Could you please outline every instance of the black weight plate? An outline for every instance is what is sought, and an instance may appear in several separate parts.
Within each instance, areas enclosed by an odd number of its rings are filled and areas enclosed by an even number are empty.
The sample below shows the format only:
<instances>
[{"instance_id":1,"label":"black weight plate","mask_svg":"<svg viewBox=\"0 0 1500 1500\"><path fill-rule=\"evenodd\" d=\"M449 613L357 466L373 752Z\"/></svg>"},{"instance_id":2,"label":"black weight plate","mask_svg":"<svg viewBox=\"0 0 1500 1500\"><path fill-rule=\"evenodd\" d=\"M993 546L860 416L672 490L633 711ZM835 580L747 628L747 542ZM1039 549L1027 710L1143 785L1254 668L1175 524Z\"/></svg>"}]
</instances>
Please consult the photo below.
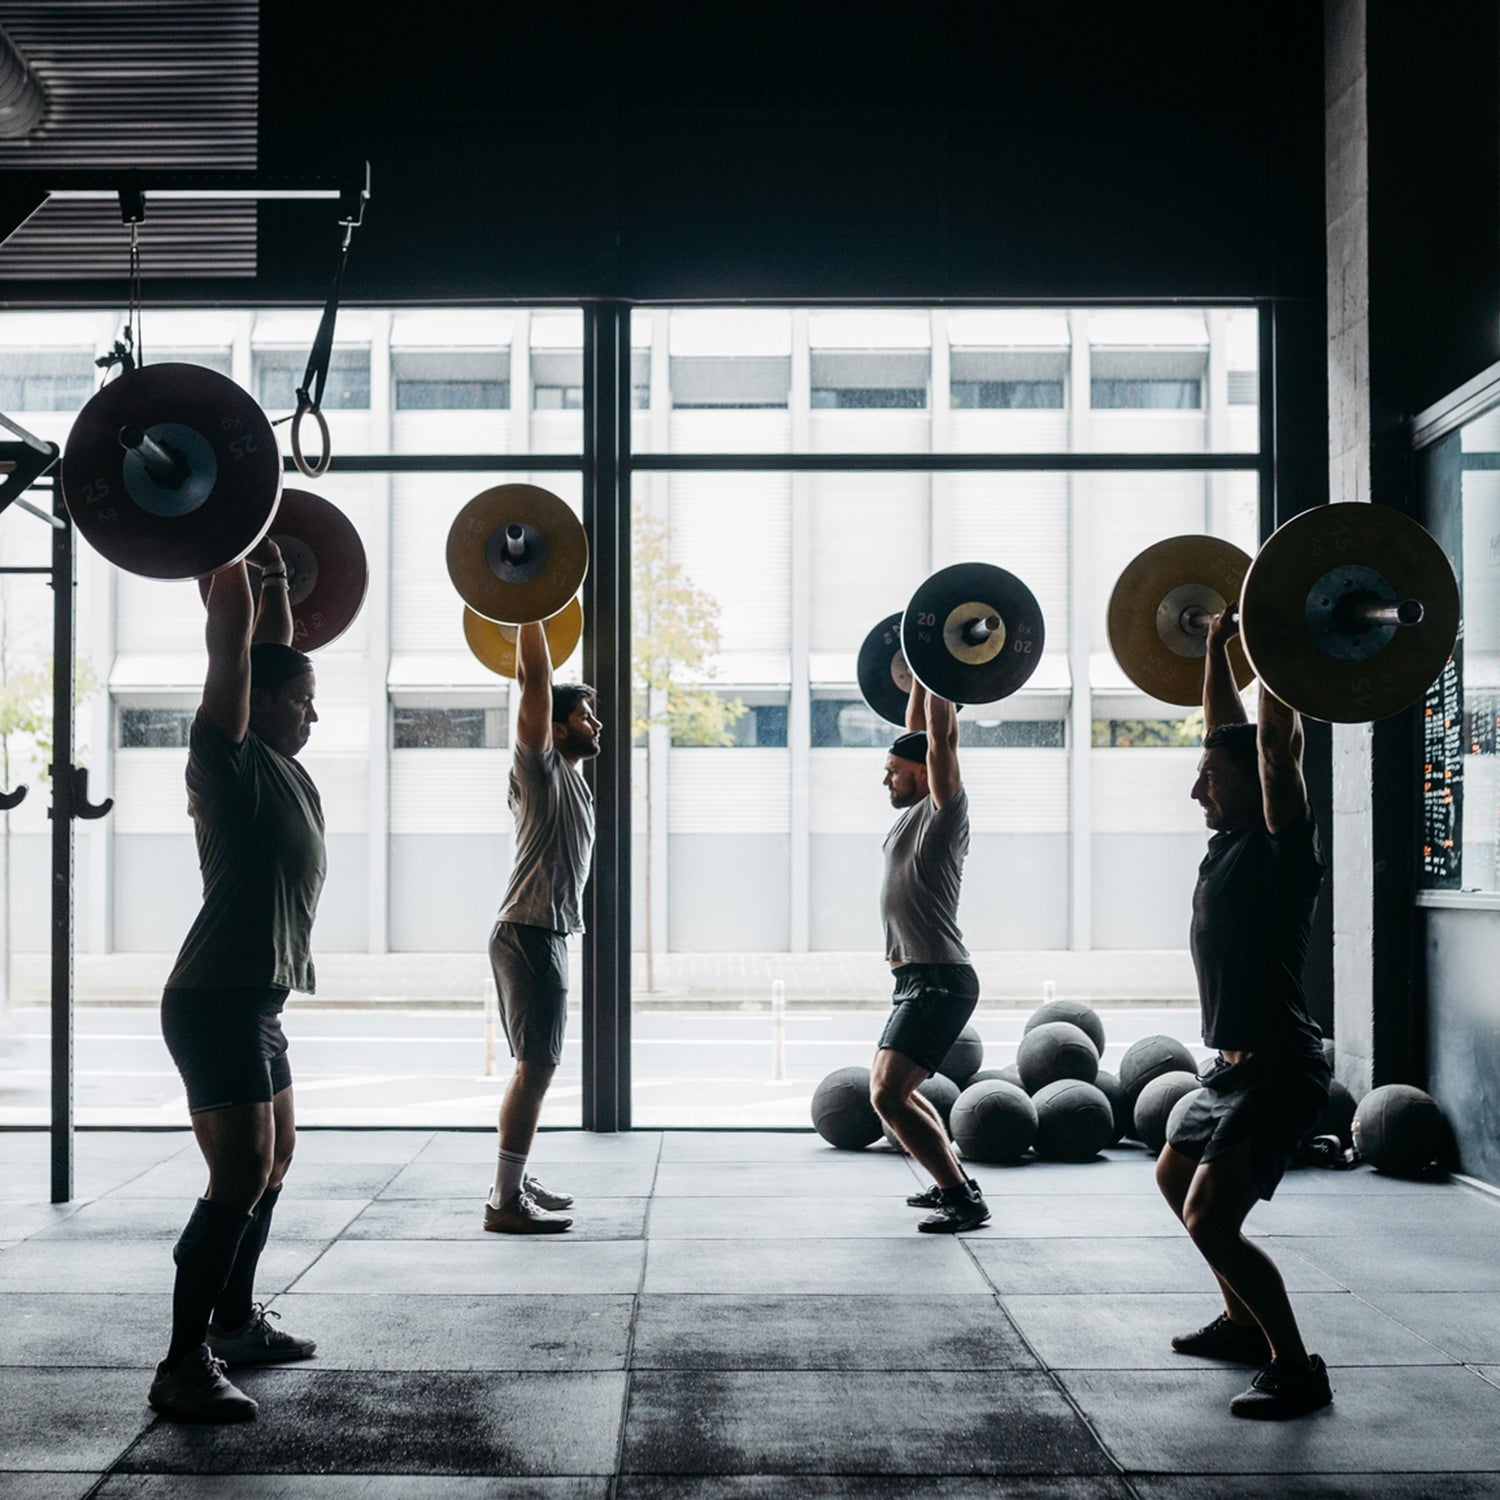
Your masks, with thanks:
<instances>
[{"instance_id":1,"label":"black weight plate","mask_svg":"<svg viewBox=\"0 0 1500 1500\"><path fill-rule=\"evenodd\" d=\"M865 638L857 657L857 676L859 688L866 703L876 714L894 724L904 726L912 678L901 649L900 630L902 615L898 612L879 622Z\"/></svg>"},{"instance_id":2,"label":"black weight plate","mask_svg":"<svg viewBox=\"0 0 1500 1500\"><path fill-rule=\"evenodd\" d=\"M1007 697L1024 685L1040 663L1045 641L1044 619L1036 598L1020 578L1002 568L982 562L953 564L934 573L916 590L901 620L901 647L911 671L930 692L949 700L986 704ZM989 614L998 615L1002 629L979 644L965 644L960 633L963 622Z\"/></svg>"}]
</instances>

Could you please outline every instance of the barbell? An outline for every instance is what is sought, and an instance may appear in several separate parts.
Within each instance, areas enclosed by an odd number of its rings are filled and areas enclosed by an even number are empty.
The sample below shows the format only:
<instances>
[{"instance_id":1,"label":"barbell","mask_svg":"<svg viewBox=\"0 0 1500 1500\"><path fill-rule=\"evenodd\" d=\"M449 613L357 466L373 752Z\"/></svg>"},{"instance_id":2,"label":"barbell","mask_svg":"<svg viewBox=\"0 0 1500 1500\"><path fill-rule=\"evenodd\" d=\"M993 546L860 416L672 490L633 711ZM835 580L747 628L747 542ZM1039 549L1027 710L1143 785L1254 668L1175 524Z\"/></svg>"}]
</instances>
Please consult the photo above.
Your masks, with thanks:
<instances>
[{"instance_id":1,"label":"barbell","mask_svg":"<svg viewBox=\"0 0 1500 1500\"><path fill-rule=\"evenodd\" d=\"M1416 522L1391 508L1367 503L1341 503L1315 507L1278 527L1252 560L1230 544L1202 535L1171 538L1147 548L1124 570L1111 595L1108 613L1110 645L1125 674L1148 695L1185 706L1202 701L1202 668L1210 619L1227 607L1238 607L1242 655L1229 648L1237 685L1243 688L1255 675L1276 698L1308 717L1333 722L1369 722L1399 712L1421 697L1451 657L1460 624L1460 593L1452 565L1434 538Z\"/></svg>"},{"instance_id":2,"label":"barbell","mask_svg":"<svg viewBox=\"0 0 1500 1500\"><path fill-rule=\"evenodd\" d=\"M517 637L520 626L497 623L478 614L466 604L463 615L464 636L473 655L490 670L502 676L514 679L517 674ZM542 622L553 669L561 667L573 654L581 638L583 627L583 612L580 600L576 596L560 611Z\"/></svg>"},{"instance_id":3,"label":"barbell","mask_svg":"<svg viewBox=\"0 0 1500 1500\"><path fill-rule=\"evenodd\" d=\"M578 592L589 566L588 540L581 522L561 498L537 486L513 482L481 491L460 510L449 529L446 551L447 568L454 587L469 608L482 618L510 625L546 620L559 613Z\"/></svg>"}]
</instances>

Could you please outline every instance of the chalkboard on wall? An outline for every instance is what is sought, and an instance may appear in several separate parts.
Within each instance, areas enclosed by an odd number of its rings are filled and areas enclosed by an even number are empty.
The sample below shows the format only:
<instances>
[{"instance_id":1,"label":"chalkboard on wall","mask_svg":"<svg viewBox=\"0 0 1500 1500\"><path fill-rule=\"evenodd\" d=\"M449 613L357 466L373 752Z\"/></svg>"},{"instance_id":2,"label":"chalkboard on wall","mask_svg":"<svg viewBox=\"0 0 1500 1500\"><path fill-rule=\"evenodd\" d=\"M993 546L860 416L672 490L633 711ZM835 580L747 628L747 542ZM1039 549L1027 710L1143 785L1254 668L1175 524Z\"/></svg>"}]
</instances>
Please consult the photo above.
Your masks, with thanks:
<instances>
[{"instance_id":1,"label":"chalkboard on wall","mask_svg":"<svg viewBox=\"0 0 1500 1500\"><path fill-rule=\"evenodd\" d=\"M1461 886L1464 740L1465 736L1462 685L1462 638L1461 634L1452 657L1425 695L1423 726L1424 747L1423 804L1423 884L1429 889L1457 889Z\"/></svg>"}]
</instances>

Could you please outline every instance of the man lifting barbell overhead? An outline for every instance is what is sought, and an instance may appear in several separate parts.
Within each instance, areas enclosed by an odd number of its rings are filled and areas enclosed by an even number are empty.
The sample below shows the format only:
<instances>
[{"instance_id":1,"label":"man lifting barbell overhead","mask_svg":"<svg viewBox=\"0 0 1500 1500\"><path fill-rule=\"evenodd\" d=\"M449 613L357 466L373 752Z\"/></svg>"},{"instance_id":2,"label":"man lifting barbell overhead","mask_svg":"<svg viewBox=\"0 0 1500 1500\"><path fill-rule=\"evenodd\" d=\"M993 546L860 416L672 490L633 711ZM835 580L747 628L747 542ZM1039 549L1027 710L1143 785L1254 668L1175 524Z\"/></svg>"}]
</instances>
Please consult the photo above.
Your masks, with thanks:
<instances>
[{"instance_id":1,"label":"man lifting barbell overhead","mask_svg":"<svg viewBox=\"0 0 1500 1500\"><path fill-rule=\"evenodd\" d=\"M280 1014L290 990L314 990L311 929L325 873L324 818L317 788L297 759L317 719L312 662L290 645L293 627L285 572L277 544L266 539L250 554L260 569L258 601L253 599L246 564L237 562L213 575L207 594L208 667L203 700L191 727L187 785L203 877L203 902L164 989L161 1011L163 1036L184 1081L194 1133L209 1169L209 1181L175 1247L172 1341L149 1389L150 1405L177 1420L224 1422L255 1416L257 1405L226 1377L225 1368L307 1358L317 1346L272 1326L270 1313L252 1301L254 1276L293 1152L295 1131L291 1075Z\"/></svg>"},{"instance_id":2,"label":"man lifting barbell overhead","mask_svg":"<svg viewBox=\"0 0 1500 1500\"><path fill-rule=\"evenodd\" d=\"M1174 1122L1157 1163L1157 1184L1219 1281L1226 1311L1200 1330L1172 1339L1173 1349L1184 1354L1263 1365L1250 1388L1229 1403L1234 1416L1269 1419L1294 1418L1330 1404L1333 1394L1324 1360L1307 1352L1280 1273L1263 1249L1243 1236L1243 1223L1258 1199L1270 1199L1284 1171L1324 1109L1331 1077L1318 1028L1307 1012L1301 981L1314 906L1325 870L1302 774L1303 734L1299 715L1261 686L1257 725L1248 724L1229 655L1239 624L1225 611L1214 615L1207 629L1203 689L1206 731L1192 797L1202 806L1211 837L1194 892L1190 945L1199 985L1204 1041L1219 1054L1202 1079L1204 1086Z\"/></svg>"},{"instance_id":3,"label":"man lifting barbell overhead","mask_svg":"<svg viewBox=\"0 0 1500 1500\"><path fill-rule=\"evenodd\" d=\"M513 1234L559 1233L570 1228L573 1220L556 1211L572 1207L571 1196L550 1191L526 1170L545 1095L562 1057L568 990L567 936L583 930L582 896L591 866L595 829L594 801L578 763L599 753L602 724L593 712L594 691L584 683L554 684L545 622L530 622L516 628L514 663L520 696L509 798L516 825L514 866L489 943L502 1025L516 1065L500 1108L497 1173L484 1213L485 1230Z\"/></svg>"}]
</instances>

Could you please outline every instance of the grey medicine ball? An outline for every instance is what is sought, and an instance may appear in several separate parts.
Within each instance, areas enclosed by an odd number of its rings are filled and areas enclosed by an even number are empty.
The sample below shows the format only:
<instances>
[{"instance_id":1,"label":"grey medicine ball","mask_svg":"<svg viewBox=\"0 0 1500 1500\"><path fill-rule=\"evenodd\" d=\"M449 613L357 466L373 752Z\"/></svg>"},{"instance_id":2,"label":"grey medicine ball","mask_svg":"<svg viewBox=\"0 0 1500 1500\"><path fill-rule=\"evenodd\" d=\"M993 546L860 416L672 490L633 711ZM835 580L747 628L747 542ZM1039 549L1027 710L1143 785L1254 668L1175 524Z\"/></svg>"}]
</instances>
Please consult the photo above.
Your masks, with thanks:
<instances>
[{"instance_id":1,"label":"grey medicine ball","mask_svg":"<svg viewBox=\"0 0 1500 1500\"><path fill-rule=\"evenodd\" d=\"M1201 1087L1183 1092L1173 1105L1167 1117L1163 1145L1169 1140L1194 1099L1203 1091Z\"/></svg>"},{"instance_id":2,"label":"grey medicine ball","mask_svg":"<svg viewBox=\"0 0 1500 1500\"><path fill-rule=\"evenodd\" d=\"M917 1091L930 1101L937 1110L946 1128L951 1130L950 1119L953 1107L959 1096L959 1088L940 1072L920 1084ZM888 1128L882 1124L882 1132L890 1145L898 1151L904 1149Z\"/></svg>"},{"instance_id":3,"label":"grey medicine ball","mask_svg":"<svg viewBox=\"0 0 1500 1500\"><path fill-rule=\"evenodd\" d=\"M1174 1038L1163 1035L1154 1035L1135 1042L1126 1050L1119 1067L1118 1074L1132 1118L1142 1089L1153 1079L1172 1072L1196 1073L1197 1064L1190 1050Z\"/></svg>"},{"instance_id":4,"label":"grey medicine ball","mask_svg":"<svg viewBox=\"0 0 1500 1500\"><path fill-rule=\"evenodd\" d=\"M1166 1143L1169 1119L1175 1106L1186 1095L1197 1092L1202 1085L1194 1073L1183 1070L1164 1073L1148 1081L1141 1090L1134 1109L1134 1134L1152 1153L1159 1153Z\"/></svg>"},{"instance_id":5,"label":"grey medicine ball","mask_svg":"<svg viewBox=\"0 0 1500 1500\"><path fill-rule=\"evenodd\" d=\"M976 1162L1007 1164L1018 1162L1035 1141L1038 1129L1038 1111L1029 1096L1017 1085L993 1079L973 1083L961 1094L953 1107L951 1121L953 1138L965 1158Z\"/></svg>"},{"instance_id":6,"label":"grey medicine ball","mask_svg":"<svg viewBox=\"0 0 1500 1500\"><path fill-rule=\"evenodd\" d=\"M1011 1083L1018 1087L1022 1087L1018 1074L1013 1064L1001 1069L983 1069L973 1074L967 1082L966 1087L971 1087L975 1084L988 1081L1001 1081Z\"/></svg>"},{"instance_id":7,"label":"grey medicine ball","mask_svg":"<svg viewBox=\"0 0 1500 1500\"><path fill-rule=\"evenodd\" d=\"M1027 1022L1024 1029L1028 1032L1038 1026L1055 1022L1065 1022L1076 1026L1085 1032L1094 1045L1097 1052L1102 1056L1105 1046L1105 1033L1103 1023L1097 1012L1083 1002L1069 999L1057 999L1046 1003L1034 1012Z\"/></svg>"},{"instance_id":8,"label":"grey medicine ball","mask_svg":"<svg viewBox=\"0 0 1500 1500\"><path fill-rule=\"evenodd\" d=\"M1114 1129L1114 1112L1107 1097L1093 1084L1070 1077L1045 1085L1033 1098L1038 1120L1035 1148L1037 1156L1055 1160L1079 1162L1093 1159L1108 1145Z\"/></svg>"},{"instance_id":9,"label":"grey medicine ball","mask_svg":"<svg viewBox=\"0 0 1500 1500\"><path fill-rule=\"evenodd\" d=\"M1377 1087L1359 1101L1352 1122L1353 1143L1360 1156L1380 1171L1395 1176L1420 1176L1436 1165L1447 1166L1450 1137L1447 1124L1436 1101L1424 1091L1408 1085L1394 1084Z\"/></svg>"},{"instance_id":10,"label":"grey medicine ball","mask_svg":"<svg viewBox=\"0 0 1500 1500\"><path fill-rule=\"evenodd\" d=\"M879 1139L882 1132L881 1122L870 1100L870 1069L860 1066L851 1066L836 1070L823 1079L814 1092L811 1102L812 1121L819 1135L830 1144L841 1149L852 1150L863 1149Z\"/></svg>"},{"instance_id":11,"label":"grey medicine ball","mask_svg":"<svg viewBox=\"0 0 1500 1500\"><path fill-rule=\"evenodd\" d=\"M961 1089L969 1083L983 1066L984 1046L977 1030L971 1025L966 1025L945 1056L936 1071L951 1080Z\"/></svg>"},{"instance_id":12,"label":"grey medicine ball","mask_svg":"<svg viewBox=\"0 0 1500 1500\"><path fill-rule=\"evenodd\" d=\"M1115 1074L1101 1068L1096 1076L1094 1083L1110 1102L1113 1115L1113 1128L1109 1145L1118 1145L1134 1125L1128 1112L1124 1090Z\"/></svg>"},{"instance_id":13,"label":"grey medicine ball","mask_svg":"<svg viewBox=\"0 0 1500 1500\"><path fill-rule=\"evenodd\" d=\"M1016 1063L1024 1087L1032 1096L1049 1084L1069 1077L1091 1084L1098 1073L1098 1053L1093 1043L1081 1029L1068 1022L1048 1022L1024 1033L1018 1048Z\"/></svg>"}]
</instances>

